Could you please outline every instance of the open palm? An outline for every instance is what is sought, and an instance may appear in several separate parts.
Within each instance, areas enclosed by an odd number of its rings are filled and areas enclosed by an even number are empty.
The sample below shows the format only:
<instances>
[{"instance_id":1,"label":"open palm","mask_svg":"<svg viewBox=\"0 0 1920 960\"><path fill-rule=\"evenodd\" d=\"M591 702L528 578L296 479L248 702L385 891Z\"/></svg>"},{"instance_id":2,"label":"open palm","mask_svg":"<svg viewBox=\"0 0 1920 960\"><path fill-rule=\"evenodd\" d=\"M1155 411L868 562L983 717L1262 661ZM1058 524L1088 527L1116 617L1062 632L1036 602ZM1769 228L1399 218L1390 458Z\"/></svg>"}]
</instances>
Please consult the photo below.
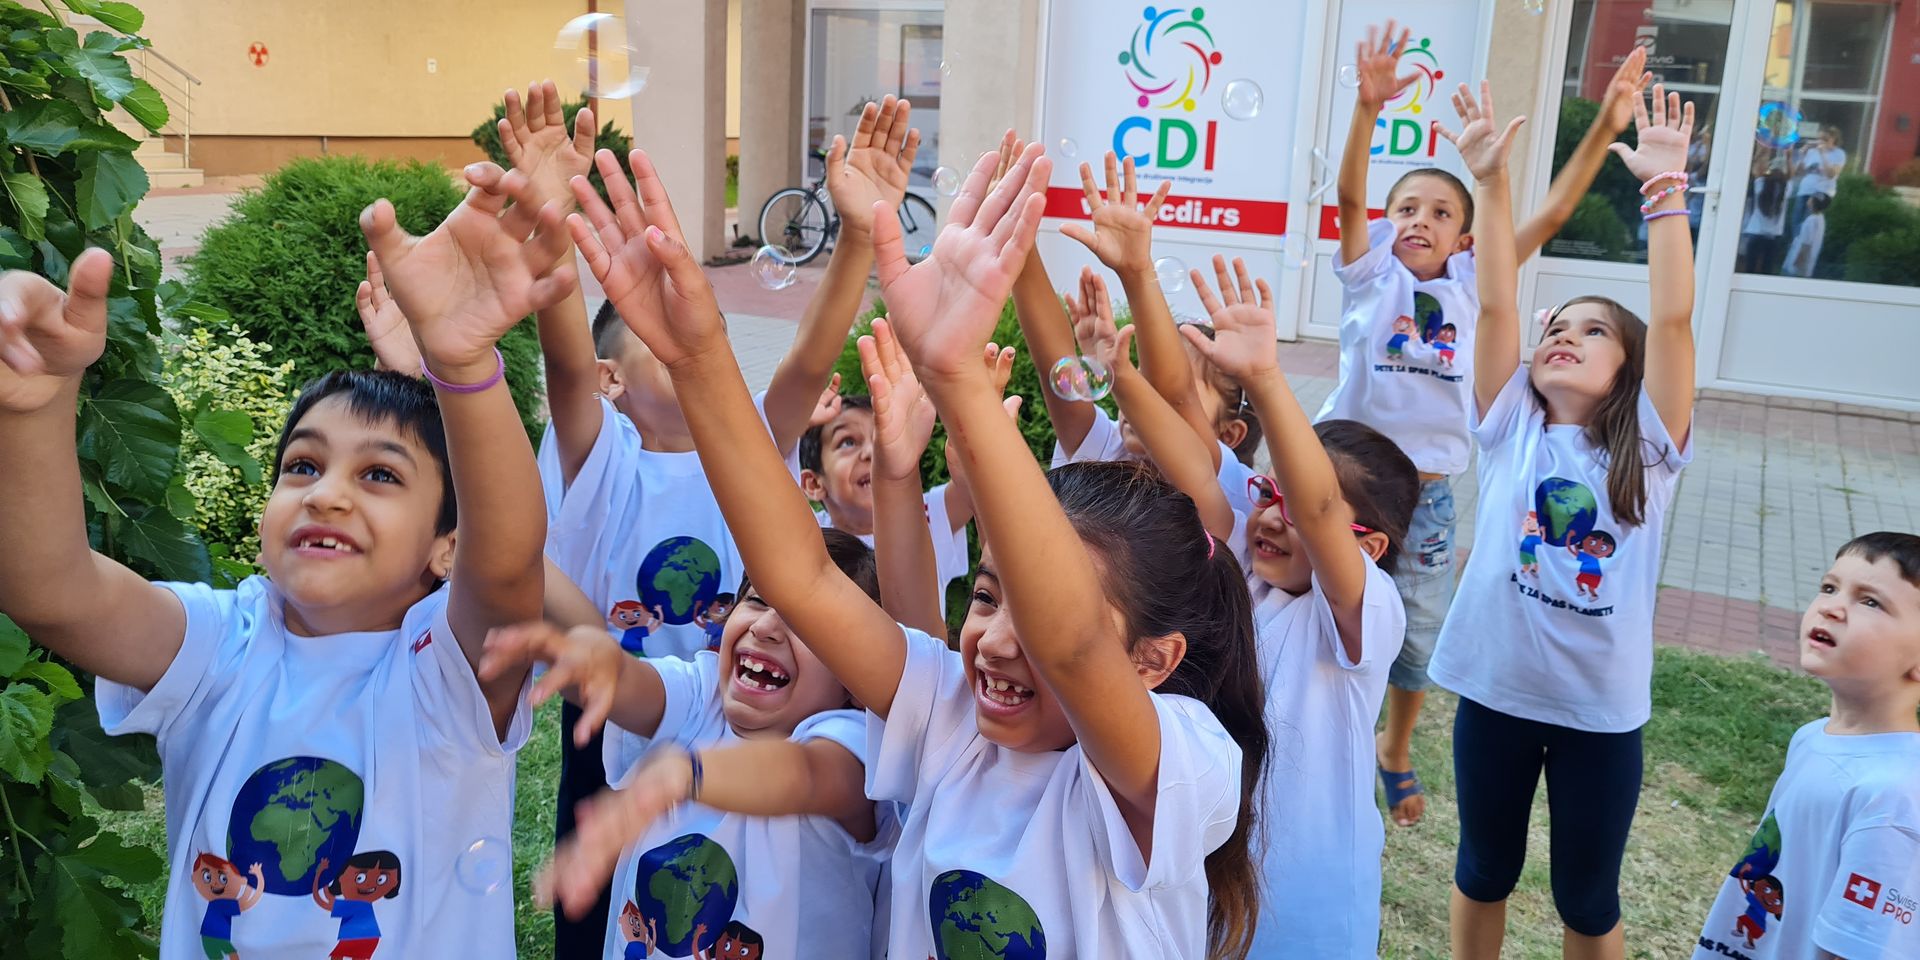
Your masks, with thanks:
<instances>
[{"instance_id":1,"label":"open palm","mask_svg":"<svg viewBox=\"0 0 1920 960\"><path fill-rule=\"evenodd\" d=\"M1472 175L1478 180L1484 180L1506 169L1514 140L1518 130L1525 121L1525 116L1515 117L1503 128L1495 123L1490 84L1482 80L1480 99L1475 100L1466 84L1462 83L1451 97L1452 103L1463 125L1461 130L1456 133L1444 127L1437 127L1438 134L1453 143Z\"/></svg>"},{"instance_id":2,"label":"open palm","mask_svg":"<svg viewBox=\"0 0 1920 960\"><path fill-rule=\"evenodd\" d=\"M541 204L553 201L571 204L570 179L589 174L593 152L595 117L590 107L582 108L576 115L573 132L569 135L565 125L561 99L554 83L549 80L529 87L523 108L518 92L510 89L505 94L505 117L496 123L501 142L513 169L522 172L533 185L535 202Z\"/></svg>"},{"instance_id":3,"label":"open palm","mask_svg":"<svg viewBox=\"0 0 1920 960\"><path fill-rule=\"evenodd\" d=\"M1111 371L1119 369L1108 359L1117 335L1108 288L1098 274L1090 267L1083 267L1079 282L1079 297L1068 293L1065 302L1078 352L1083 356L1092 357L1106 363Z\"/></svg>"},{"instance_id":4,"label":"open palm","mask_svg":"<svg viewBox=\"0 0 1920 960\"><path fill-rule=\"evenodd\" d=\"M103 353L106 339L106 297L112 274L112 257L100 248L90 248L73 261L70 268L69 290L64 293L43 277L24 271L0 272L0 409L26 413L44 408Z\"/></svg>"},{"instance_id":5,"label":"open palm","mask_svg":"<svg viewBox=\"0 0 1920 960\"><path fill-rule=\"evenodd\" d=\"M1367 39L1357 44L1355 67L1358 84L1358 99L1361 104L1377 110L1418 79L1419 73L1398 74L1398 63L1407 48L1411 33L1410 29L1402 29L1396 39L1394 21L1389 19L1384 28L1369 27Z\"/></svg>"},{"instance_id":6,"label":"open palm","mask_svg":"<svg viewBox=\"0 0 1920 960\"><path fill-rule=\"evenodd\" d=\"M1224 256L1216 255L1213 260L1218 293L1196 269L1190 276L1215 331L1210 340L1197 329L1183 328L1183 333L1206 358L1235 380L1243 382L1267 374L1277 368L1275 322L1270 288L1264 280L1251 280L1243 259L1235 258L1230 279Z\"/></svg>"},{"instance_id":7,"label":"open palm","mask_svg":"<svg viewBox=\"0 0 1920 960\"><path fill-rule=\"evenodd\" d=\"M879 104L869 102L863 111L851 143L837 136L828 155L826 184L835 207L845 228L872 235L875 202L884 203L889 210L896 209L904 198L911 169L920 141L920 132L910 127L911 103L888 94Z\"/></svg>"},{"instance_id":8,"label":"open palm","mask_svg":"<svg viewBox=\"0 0 1920 960\"><path fill-rule=\"evenodd\" d=\"M1633 104L1640 99L1646 84L1651 78L1651 73L1645 72L1646 46L1636 46L1619 67L1609 83L1600 110L1607 128L1617 134L1625 129L1633 120Z\"/></svg>"},{"instance_id":9,"label":"open palm","mask_svg":"<svg viewBox=\"0 0 1920 960\"><path fill-rule=\"evenodd\" d=\"M1010 173L989 193L985 188L998 159L995 153L982 155L949 211L949 221L937 237L930 255L917 265L907 266L897 218L878 219L875 230L877 261L882 288L895 331L914 367L928 380L959 375L977 369L980 352L995 327L1002 306L1032 244L1044 204L1042 193L1052 168L1037 143L1029 146Z\"/></svg>"},{"instance_id":10,"label":"open palm","mask_svg":"<svg viewBox=\"0 0 1920 960\"><path fill-rule=\"evenodd\" d=\"M1151 263L1151 236L1154 223L1171 187L1171 181L1164 180L1142 209L1139 202L1134 159L1129 157L1117 165L1115 153L1109 151L1105 157L1106 193L1102 194L1095 181L1089 164L1080 164L1083 192L1093 226L1092 231L1073 223L1063 226L1062 233L1086 246L1106 267L1117 271L1127 267L1138 268Z\"/></svg>"},{"instance_id":11,"label":"open palm","mask_svg":"<svg viewBox=\"0 0 1920 960\"><path fill-rule=\"evenodd\" d=\"M860 337L857 345L862 371L870 388L875 424L874 447L891 480L905 479L917 472L920 456L930 441L936 418L935 409L920 384L885 318L874 320L872 335Z\"/></svg>"},{"instance_id":12,"label":"open palm","mask_svg":"<svg viewBox=\"0 0 1920 960\"><path fill-rule=\"evenodd\" d=\"M1669 93L1658 83L1653 90L1651 116L1646 105L1637 98L1633 101L1637 140L1636 147L1630 148L1621 143L1610 144L1609 149L1621 157L1630 172L1645 181L1660 173L1685 169L1688 144L1691 139L1694 122L1694 104L1690 101L1683 104L1678 93Z\"/></svg>"}]
</instances>

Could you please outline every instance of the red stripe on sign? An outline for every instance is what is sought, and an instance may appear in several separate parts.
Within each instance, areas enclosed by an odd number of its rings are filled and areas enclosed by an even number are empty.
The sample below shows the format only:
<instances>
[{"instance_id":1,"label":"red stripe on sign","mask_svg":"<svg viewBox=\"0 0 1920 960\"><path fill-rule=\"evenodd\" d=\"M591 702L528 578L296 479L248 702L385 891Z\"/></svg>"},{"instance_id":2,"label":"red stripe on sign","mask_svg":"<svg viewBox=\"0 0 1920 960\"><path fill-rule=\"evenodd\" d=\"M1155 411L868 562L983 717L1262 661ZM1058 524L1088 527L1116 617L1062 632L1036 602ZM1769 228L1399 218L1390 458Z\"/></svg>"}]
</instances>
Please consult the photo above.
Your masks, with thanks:
<instances>
[{"instance_id":1,"label":"red stripe on sign","mask_svg":"<svg viewBox=\"0 0 1920 960\"><path fill-rule=\"evenodd\" d=\"M1337 206L1329 205L1322 205L1319 228L1319 240L1339 240L1340 232ZM1368 220L1380 218L1385 216L1384 208L1376 209L1371 207L1368 211Z\"/></svg>"},{"instance_id":2,"label":"red stripe on sign","mask_svg":"<svg viewBox=\"0 0 1920 960\"><path fill-rule=\"evenodd\" d=\"M1157 223L1162 226L1282 236L1286 230L1288 205L1283 202L1191 197L1169 195L1158 214ZM1087 211L1084 191L1078 188L1050 187L1046 195L1045 216L1084 220L1091 219Z\"/></svg>"}]
</instances>

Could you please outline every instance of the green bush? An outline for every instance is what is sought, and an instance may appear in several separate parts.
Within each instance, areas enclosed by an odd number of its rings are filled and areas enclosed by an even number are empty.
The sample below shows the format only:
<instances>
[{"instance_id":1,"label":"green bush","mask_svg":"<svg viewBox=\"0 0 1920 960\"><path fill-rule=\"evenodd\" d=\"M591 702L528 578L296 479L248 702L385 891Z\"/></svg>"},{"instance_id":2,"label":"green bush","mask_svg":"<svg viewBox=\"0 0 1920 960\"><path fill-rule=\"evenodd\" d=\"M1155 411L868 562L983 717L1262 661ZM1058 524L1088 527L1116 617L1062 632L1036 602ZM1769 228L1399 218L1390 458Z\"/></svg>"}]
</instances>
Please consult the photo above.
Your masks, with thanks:
<instances>
[{"instance_id":1,"label":"green bush","mask_svg":"<svg viewBox=\"0 0 1920 960\"><path fill-rule=\"evenodd\" d=\"M1592 244L1595 252L1591 255L1609 259L1618 256L1630 243L1631 237L1625 224L1615 210L1615 203L1608 198L1590 192L1579 201L1572 215L1553 239L1557 242L1573 244ZM1585 255L1556 247L1556 255Z\"/></svg>"},{"instance_id":2,"label":"green bush","mask_svg":"<svg viewBox=\"0 0 1920 960\"><path fill-rule=\"evenodd\" d=\"M252 560L259 553L258 522L273 486L263 474L262 466L271 464L278 433L293 399L289 392L293 365L291 361L271 362L272 347L237 335L216 340L211 331L202 326L184 334L163 334L164 383L179 410L194 411L209 397L223 397L251 422L243 430L236 421L234 438L251 458L235 464L218 456L214 448L219 442L194 433L184 436L179 453L185 492L190 498L194 519L216 560L246 565L241 574L252 573Z\"/></svg>"},{"instance_id":3,"label":"green bush","mask_svg":"<svg viewBox=\"0 0 1920 960\"><path fill-rule=\"evenodd\" d=\"M1638 208L1643 199L1639 192L1640 182L1623 164L1609 158L1601 167L1588 193L1574 215L1555 237L1604 243L1595 234L1575 232L1580 229L1592 230L1599 226L1602 233L1610 235L1612 230L1601 226L1597 211L1603 203L1614 215L1615 221L1623 225L1638 222ZM1556 172L1565 167L1598 114L1601 103L1586 98L1568 97L1561 101L1552 168ZM1609 255L1616 254L1627 246L1624 225L1620 245L1607 247ZM1586 211L1587 217L1583 227L1575 227L1581 220L1581 211Z\"/></svg>"},{"instance_id":4,"label":"green bush","mask_svg":"<svg viewBox=\"0 0 1920 960\"><path fill-rule=\"evenodd\" d=\"M1897 239L1899 235L1920 232L1920 215L1889 188L1881 187L1865 174L1849 173L1839 177L1837 190L1827 211L1825 237L1815 275L1824 278L1913 285L1912 258L1887 260L1914 247Z\"/></svg>"},{"instance_id":5,"label":"green bush","mask_svg":"<svg viewBox=\"0 0 1920 960\"><path fill-rule=\"evenodd\" d=\"M511 166L498 135L497 122L505 117L505 103L496 103L490 118L476 126L470 135L473 142L496 164L504 168ZM611 121L601 117L605 121L595 135L595 150L606 149L612 151L625 166L627 154L632 148L631 138L618 130ZM571 132L576 114L589 102L584 96L576 101L562 106L565 128ZM589 174L589 181L604 200L607 196L604 183L596 166Z\"/></svg>"},{"instance_id":6,"label":"green bush","mask_svg":"<svg viewBox=\"0 0 1920 960\"><path fill-rule=\"evenodd\" d=\"M1856 240L1849 247L1843 267L1842 278L1848 281L1909 286L1920 285L1920 278L1915 275L1915 264L1920 264L1920 224L1911 224L1903 227Z\"/></svg>"},{"instance_id":7,"label":"green bush","mask_svg":"<svg viewBox=\"0 0 1920 960\"><path fill-rule=\"evenodd\" d=\"M364 279L367 245L357 224L360 212L381 196L392 201L400 227L417 236L431 231L463 197L443 168L420 162L370 161L362 157L335 156L292 161L234 204L232 217L209 230L187 265L187 284L194 298L225 311L231 317L197 322L212 328L217 340L238 333L257 343L273 344L276 359L292 362L293 389L332 370L375 366L353 302L356 286ZM538 344L532 324L524 321L499 341L515 403L530 433L537 436L541 369Z\"/></svg>"}]
</instances>

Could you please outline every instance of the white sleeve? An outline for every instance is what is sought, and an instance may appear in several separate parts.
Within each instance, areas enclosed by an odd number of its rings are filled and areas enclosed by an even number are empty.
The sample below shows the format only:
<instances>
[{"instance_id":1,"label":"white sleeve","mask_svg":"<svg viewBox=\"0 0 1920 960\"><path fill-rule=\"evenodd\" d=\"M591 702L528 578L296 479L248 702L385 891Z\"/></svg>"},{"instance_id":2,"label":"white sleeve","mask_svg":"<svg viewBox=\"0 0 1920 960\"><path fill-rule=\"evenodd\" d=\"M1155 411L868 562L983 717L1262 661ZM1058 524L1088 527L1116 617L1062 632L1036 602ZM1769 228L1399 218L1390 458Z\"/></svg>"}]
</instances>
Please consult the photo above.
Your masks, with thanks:
<instances>
[{"instance_id":1,"label":"white sleeve","mask_svg":"<svg viewBox=\"0 0 1920 960\"><path fill-rule=\"evenodd\" d=\"M164 739L183 716L201 715L229 689L252 642L269 617L265 598L272 595L259 580L251 578L234 591L217 591L203 583L156 583L171 593L184 608L186 625L181 647L158 682L147 692L100 677L95 680L96 706L103 731L112 735L147 733Z\"/></svg>"},{"instance_id":2,"label":"white sleeve","mask_svg":"<svg viewBox=\"0 0 1920 960\"><path fill-rule=\"evenodd\" d=\"M644 736L609 722L604 728L601 757L607 783L621 784L635 764L657 743L684 742L700 730L699 718L704 711L712 709L711 702L717 695L718 675L718 655L710 651L699 651L691 661L673 657L644 658L643 662L654 669L663 687L663 709L661 721L651 736Z\"/></svg>"},{"instance_id":3,"label":"white sleeve","mask_svg":"<svg viewBox=\"0 0 1920 960\"><path fill-rule=\"evenodd\" d=\"M1361 619L1361 658L1357 661L1350 659L1340 638L1337 624L1317 573L1311 575L1312 591L1299 600L1311 603L1310 614L1315 631L1328 644L1334 660L1342 669L1350 671L1360 670L1378 662L1390 662L1397 657L1405 636L1406 618L1403 602L1393 579L1362 552L1366 567Z\"/></svg>"},{"instance_id":4,"label":"white sleeve","mask_svg":"<svg viewBox=\"0 0 1920 960\"><path fill-rule=\"evenodd\" d=\"M523 682L504 738L497 734L491 708L468 659L447 619L448 588L443 587L411 609L403 622L402 639L411 645L412 683L423 716L422 725L447 744L460 750L476 750L487 756L503 756L515 752L528 741L533 715L527 699L532 680L531 671Z\"/></svg>"},{"instance_id":5,"label":"white sleeve","mask_svg":"<svg viewBox=\"0 0 1920 960\"><path fill-rule=\"evenodd\" d=\"M1691 423L1687 431L1688 441L1684 448L1675 443L1650 395L1643 387L1638 400L1637 410L1641 435L1647 445L1642 454L1650 461L1649 470L1656 474L1675 475L1691 461L1693 455Z\"/></svg>"},{"instance_id":6,"label":"white sleeve","mask_svg":"<svg viewBox=\"0 0 1920 960\"><path fill-rule=\"evenodd\" d=\"M970 566L966 525L962 524L956 529L950 520L946 501L951 484L942 484L927 491L924 498L928 526L934 549L937 587L943 598L948 583L967 574Z\"/></svg>"},{"instance_id":7,"label":"white sleeve","mask_svg":"<svg viewBox=\"0 0 1920 960\"><path fill-rule=\"evenodd\" d=\"M1094 405L1095 416L1088 432L1078 447L1068 452L1057 439L1049 467L1058 467L1067 463L1096 462L1123 458L1125 447L1116 422L1103 408Z\"/></svg>"},{"instance_id":8,"label":"white sleeve","mask_svg":"<svg viewBox=\"0 0 1920 960\"><path fill-rule=\"evenodd\" d=\"M1529 369L1525 363L1517 365L1511 377L1500 389L1484 417L1479 416L1476 402L1469 403L1469 425L1482 450L1492 450L1515 436L1539 408L1529 383Z\"/></svg>"},{"instance_id":9,"label":"white sleeve","mask_svg":"<svg viewBox=\"0 0 1920 960\"><path fill-rule=\"evenodd\" d=\"M960 747L978 733L972 712L971 694L959 654L922 631L902 627L908 655L887 719L869 714L865 756L867 796L877 800L894 800L911 805L924 761Z\"/></svg>"},{"instance_id":10,"label":"white sleeve","mask_svg":"<svg viewBox=\"0 0 1920 960\"><path fill-rule=\"evenodd\" d=\"M788 739L795 743L804 743L813 740L828 740L844 748L857 759L864 758L867 739L867 713L850 709L836 709L811 715L799 723Z\"/></svg>"},{"instance_id":11,"label":"white sleeve","mask_svg":"<svg viewBox=\"0 0 1920 960\"><path fill-rule=\"evenodd\" d=\"M1849 960L1873 958L1920 957L1920 925L1912 920L1920 905L1920 834L1912 825L1879 824L1850 830L1842 840L1839 861L1813 924L1812 940L1820 949Z\"/></svg>"},{"instance_id":12,"label":"white sleeve","mask_svg":"<svg viewBox=\"0 0 1920 960\"><path fill-rule=\"evenodd\" d=\"M1205 857L1232 836L1239 815L1241 750L1203 703L1185 697L1153 695L1161 736L1159 780L1152 831L1152 863L1147 865L1106 783L1082 751L1080 758L1091 822L1099 823L1095 846L1106 862L1101 865L1132 891L1184 884L1203 874Z\"/></svg>"},{"instance_id":13,"label":"white sleeve","mask_svg":"<svg viewBox=\"0 0 1920 960\"><path fill-rule=\"evenodd\" d=\"M605 573L606 560L617 538L624 537L637 519L628 515L633 487L638 481L639 434L608 400L600 399L603 423L593 446L572 484L566 487L551 518L545 551L550 559L592 597Z\"/></svg>"},{"instance_id":14,"label":"white sleeve","mask_svg":"<svg viewBox=\"0 0 1920 960\"><path fill-rule=\"evenodd\" d=\"M1393 259L1392 247L1397 235L1397 228L1391 220L1384 217L1370 220L1367 225L1368 247L1366 252L1349 264L1335 266L1334 273L1346 289L1351 290L1378 278L1390 267Z\"/></svg>"}]
</instances>

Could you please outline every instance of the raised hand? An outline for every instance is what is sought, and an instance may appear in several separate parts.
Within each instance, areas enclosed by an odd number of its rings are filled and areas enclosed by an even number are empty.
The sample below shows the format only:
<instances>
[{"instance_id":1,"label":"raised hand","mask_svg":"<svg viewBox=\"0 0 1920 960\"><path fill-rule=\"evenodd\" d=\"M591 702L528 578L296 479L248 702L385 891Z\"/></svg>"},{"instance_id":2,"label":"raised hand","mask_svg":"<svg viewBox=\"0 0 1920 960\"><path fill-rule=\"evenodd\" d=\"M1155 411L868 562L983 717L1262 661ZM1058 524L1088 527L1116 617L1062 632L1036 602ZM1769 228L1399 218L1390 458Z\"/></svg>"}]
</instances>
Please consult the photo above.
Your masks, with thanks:
<instances>
[{"instance_id":1,"label":"raised hand","mask_svg":"<svg viewBox=\"0 0 1920 960\"><path fill-rule=\"evenodd\" d=\"M919 264L907 265L897 218L876 216L875 235L878 272L894 331L920 377L929 387L944 379L977 375L981 347L990 337L1004 303L1032 245L1044 205L1042 193L1052 168L1037 144L1030 144L1002 181L990 193L985 187L998 161L995 153L982 154L949 210L949 220L936 239L931 254Z\"/></svg>"},{"instance_id":2,"label":"raised hand","mask_svg":"<svg viewBox=\"0 0 1920 960\"><path fill-rule=\"evenodd\" d=\"M833 373L828 385L822 393L809 417L809 427L819 427L830 423L839 413L842 407L843 399L840 393L841 377L839 373Z\"/></svg>"},{"instance_id":3,"label":"raised hand","mask_svg":"<svg viewBox=\"0 0 1920 960\"><path fill-rule=\"evenodd\" d=\"M1209 338L1190 325L1182 328L1182 333L1202 355L1230 376L1243 383L1275 372L1277 368L1275 321L1271 291L1265 280L1251 280L1243 259L1234 258L1233 277L1229 278L1225 258L1216 254L1213 263L1218 290L1217 295L1197 269L1191 271L1191 278L1214 329L1214 336Z\"/></svg>"},{"instance_id":4,"label":"raised hand","mask_svg":"<svg viewBox=\"0 0 1920 960\"><path fill-rule=\"evenodd\" d=\"M546 905L557 903L568 916L577 918L594 903L610 879L621 851L641 838L653 824L689 798L692 776L689 755L685 750L670 747L653 751L636 765L627 783L617 790L606 790L580 803L576 808L575 831L558 848L534 880L536 902Z\"/></svg>"},{"instance_id":5,"label":"raised hand","mask_svg":"<svg viewBox=\"0 0 1920 960\"><path fill-rule=\"evenodd\" d=\"M1411 29L1402 29L1398 37L1394 36L1396 22L1389 19L1384 28L1369 27L1367 38L1356 46L1355 66L1358 83L1358 101L1362 106L1376 111L1419 78L1419 73L1397 74L1398 63L1408 46Z\"/></svg>"},{"instance_id":6,"label":"raised hand","mask_svg":"<svg viewBox=\"0 0 1920 960\"><path fill-rule=\"evenodd\" d=\"M1092 230L1076 224L1063 225L1061 233L1084 244L1105 266L1117 272L1123 269L1152 269L1151 232L1159 211L1171 188L1171 181L1164 180L1142 208L1139 203L1134 161L1130 156L1118 164L1114 153L1110 151L1105 156L1107 191L1103 197L1094 180L1090 164L1081 163L1080 171L1086 203L1091 214Z\"/></svg>"},{"instance_id":7,"label":"raised hand","mask_svg":"<svg viewBox=\"0 0 1920 960\"><path fill-rule=\"evenodd\" d=\"M529 702L536 707L558 693L573 688L582 714L574 729L574 744L584 747L603 726L615 704L621 670L630 658L603 629L584 625L565 632L543 621L494 629L488 633L477 673L486 682L525 671L536 661L548 667L529 692Z\"/></svg>"},{"instance_id":8,"label":"raised hand","mask_svg":"<svg viewBox=\"0 0 1920 960\"><path fill-rule=\"evenodd\" d=\"M1621 158L1630 172L1644 181L1660 173L1685 169L1687 148L1691 139L1694 122L1694 104L1690 101L1683 104L1678 93L1667 93L1663 84L1656 84L1653 89L1651 117L1645 103L1635 97L1633 103L1633 112L1637 135L1637 145L1631 149L1622 143L1611 144L1608 149Z\"/></svg>"},{"instance_id":9,"label":"raised hand","mask_svg":"<svg viewBox=\"0 0 1920 960\"><path fill-rule=\"evenodd\" d=\"M1004 133L998 152L998 161L995 170L988 183L989 191L995 187L1022 155L1026 146L1026 142L1018 138L1014 130L1010 128Z\"/></svg>"},{"instance_id":10,"label":"raised hand","mask_svg":"<svg viewBox=\"0 0 1920 960\"><path fill-rule=\"evenodd\" d=\"M112 258L105 250L90 247L71 263L68 290L63 292L41 276L23 271L0 272L0 412L21 413L37 412L62 395L71 380L81 375L104 351L107 325L106 298L112 275Z\"/></svg>"},{"instance_id":11,"label":"raised hand","mask_svg":"<svg viewBox=\"0 0 1920 960\"><path fill-rule=\"evenodd\" d=\"M1645 70L1647 47L1637 45L1617 69L1605 92L1596 123L1604 123L1606 129L1616 136L1627 128L1633 118L1634 104L1640 101L1642 93L1653 74Z\"/></svg>"},{"instance_id":12,"label":"raised hand","mask_svg":"<svg viewBox=\"0 0 1920 960\"><path fill-rule=\"evenodd\" d=\"M355 298L356 308L380 368L417 376L421 355L404 315L388 289L377 258L370 250L367 256L367 278L358 285Z\"/></svg>"},{"instance_id":13,"label":"raised hand","mask_svg":"<svg viewBox=\"0 0 1920 960\"><path fill-rule=\"evenodd\" d=\"M565 127L562 100L552 80L529 85L524 106L518 93L510 88L504 94L506 116L496 123L500 140L513 169L522 172L533 185L534 202L541 204L557 201L571 208L570 179L589 174L594 150L595 118L590 106L577 112L571 137Z\"/></svg>"},{"instance_id":14,"label":"raised hand","mask_svg":"<svg viewBox=\"0 0 1920 960\"><path fill-rule=\"evenodd\" d=\"M1104 361L1117 335L1108 289L1100 276L1090 267L1083 267L1079 280L1079 297L1069 294L1065 298L1069 317L1073 325L1074 338L1080 354Z\"/></svg>"},{"instance_id":15,"label":"raised hand","mask_svg":"<svg viewBox=\"0 0 1920 960\"><path fill-rule=\"evenodd\" d=\"M850 145L844 137L836 136L828 154L826 184L845 231L850 230L871 237L877 201L891 211L898 208L905 195L912 164L920 142L920 132L910 127L910 102L888 95L879 104L869 102L865 107Z\"/></svg>"},{"instance_id":16,"label":"raised hand","mask_svg":"<svg viewBox=\"0 0 1920 960\"><path fill-rule=\"evenodd\" d=\"M1457 134L1443 126L1436 127L1438 134L1453 143L1475 180L1484 180L1506 170L1511 149L1517 131L1526 120L1524 116L1514 117L1503 130L1495 125L1490 83L1482 80L1480 100L1475 101L1468 86L1463 82L1450 98L1463 127Z\"/></svg>"},{"instance_id":17,"label":"raised hand","mask_svg":"<svg viewBox=\"0 0 1920 960\"><path fill-rule=\"evenodd\" d=\"M920 457L930 441L936 418L934 410L884 317L874 320L872 334L860 338L857 344L863 374L869 386L875 422L874 442L877 465L889 480L905 480L917 475Z\"/></svg>"},{"instance_id":18,"label":"raised hand","mask_svg":"<svg viewBox=\"0 0 1920 960\"><path fill-rule=\"evenodd\" d=\"M564 298L575 287L574 267L558 262L567 247L558 204L536 207L527 178L518 172L503 172L490 162L468 166L467 177L474 188L435 230L423 237L412 237L397 225L392 204L381 198L361 212L361 227L427 363L442 377L465 383L482 380L496 372L493 345L519 320Z\"/></svg>"},{"instance_id":19,"label":"raised hand","mask_svg":"<svg viewBox=\"0 0 1920 960\"><path fill-rule=\"evenodd\" d=\"M584 177L573 178L572 189L583 210L567 219L574 241L621 318L661 362L671 366L711 349L727 349L725 329L712 289L686 245L663 182L644 151L635 148L628 157L634 181L630 183L611 151L598 151L595 159L613 205L610 210Z\"/></svg>"},{"instance_id":20,"label":"raised hand","mask_svg":"<svg viewBox=\"0 0 1920 960\"><path fill-rule=\"evenodd\" d=\"M990 382L995 393L1004 394L1010 378L1016 351L1014 347L1002 347L990 341L983 350L983 366L988 372ZM943 444L943 458L947 465L953 482L964 487L968 483L965 466L965 458L956 455L950 434ZM1017 425L1020 410L1025 398L1018 394L1003 396L1002 406L1008 417Z\"/></svg>"}]
</instances>

